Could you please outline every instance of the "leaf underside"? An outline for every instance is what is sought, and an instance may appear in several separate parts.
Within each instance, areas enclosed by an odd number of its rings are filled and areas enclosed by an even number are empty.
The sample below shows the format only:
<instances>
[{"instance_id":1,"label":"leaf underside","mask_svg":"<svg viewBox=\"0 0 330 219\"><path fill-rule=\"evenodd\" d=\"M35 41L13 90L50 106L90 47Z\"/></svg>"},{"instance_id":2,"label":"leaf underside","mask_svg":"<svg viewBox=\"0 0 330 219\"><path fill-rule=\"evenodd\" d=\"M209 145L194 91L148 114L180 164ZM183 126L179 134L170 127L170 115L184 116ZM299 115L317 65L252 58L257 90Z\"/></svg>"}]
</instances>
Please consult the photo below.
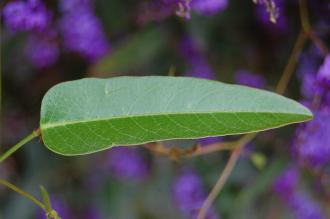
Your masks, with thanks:
<instances>
[{"instance_id":1,"label":"leaf underside","mask_svg":"<svg viewBox=\"0 0 330 219\"><path fill-rule=\"evenodd\" d=\"M185 77L148 76L144 77L121 77L105 79L88 78L59 84L49 90L42 101L40 126L43 140L46 146L54 152L65 155L77 155L90 153L121 145L133 145L156 141L175 139L192 139L213 136L232 135L260 131L309 120L313 117L310 111L298 103L289 99L270 92L237 85L231 85L209 80Z\"/></svg>"}]
</instances>

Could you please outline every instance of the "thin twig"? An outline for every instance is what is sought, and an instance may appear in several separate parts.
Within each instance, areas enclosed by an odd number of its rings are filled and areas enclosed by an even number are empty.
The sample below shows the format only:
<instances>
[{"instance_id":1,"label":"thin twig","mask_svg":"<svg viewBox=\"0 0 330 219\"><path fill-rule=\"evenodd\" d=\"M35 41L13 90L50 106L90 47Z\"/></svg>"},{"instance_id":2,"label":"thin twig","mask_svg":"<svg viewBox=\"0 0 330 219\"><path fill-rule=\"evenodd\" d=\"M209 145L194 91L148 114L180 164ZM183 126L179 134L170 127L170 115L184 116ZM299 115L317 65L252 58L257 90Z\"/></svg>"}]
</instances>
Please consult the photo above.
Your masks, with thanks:
<instances>
[{"instance_id":1,"label":"thin twig","mask_svg":"<svg viewBox=\"0 0 330 219\"><path fill-rule=\"evenodd\" d=\"M304 46L307 41L307 38L304 32L305 31L300 31L300 32L297 39L293 49L290 56L287 64L277 85L276 90L277 93L282 94L284 93L292 76L297 63L298 58Z\"/></svg>"},{"instance_id":2,"label":"thin twig","mask_svg":"<svg viewBox=\"0 0 330 219\"><path fill-rule=\"evenodd\" d=\"M171 157L175 157L176 156L177 158L184 157L190 157L197 156L214 152L226 150L232 150L236 147L238 140L237 141L221 142L203 146L197 145L194 146L187 149L183 149L178 147L167 147L160 142L155 143L151 143L143 145L143 147L151 151L151 152L161 156Z\"/></svg>"},{"instance_id":3,"label":"thin twig","mask_svg":"<svg viewBox=\"0 0 330 219\"><path fill-rule=\"evenodd\" d=\"M22 139L22 140L12 147L7 151L4 154L0 155L0 163L2 162L11 155L27 143L29 142L40 135L40 129L36 129L29 135Z\"/></svg>"},{"instance_id":4,"label":"thin twig","mask_svg":"<svg viewBox=\"0 0 330 219\"><path fill-rule=\"evenodd\" d=\"M309 19L309 14L307 8L307 4L305 0L299 0L299 7L300 19L301 25L304 31L306 32L310 32L311 28L310 22Z\"/></svg>"},{"instance_id":5,"label":"thin twig","mask_svg":"<svg viewBox=\"0 0 330 219\"><path fill-rule=\"evenodd\" d=\"M208 210L222 189L224 185L231 173L236 164L241 152L241 151L245 145L253 139L257 134L258 133L251 133L245 135L238 140L237 143L235 150L231 153L230 157L224 169L215 185L212 190L209 194L207 198L204 202L199 212L197 219L204 219L206 215Z\"/></svg>"},{"instance_id":6,"label":"thin twig","mask_svg":"<svg viewBox=\"0 0 330 219\"><path fill-rule=\"evenodd\" d=\"M7 187L21 195L25 197L37 205L44 210L45 210L45 205L41 202L35 198L31 195L24 191L19 188L11 183L3 179L0 179L0 184L1 184Z\"/></svg>"},{"instance_id":7,"label":"thin twig","mask_svg":"<svg viewBox=\"0 0 330 219\"><path fill-rule=\"evenodd\" d=\"M234 142L221 142L208 145L202 146L204 147L199 146L193 153L185 155L188 157L192 157L207 154L220 151L228 150L232 150L236 148L237 146L237 141L232 141Z\"/></svg>"},{"instance_id":8,"label":"thin twig","mask_svg":"<svg viewBox=\"0 0 330 219\"><path fill-rule=\"evenodd\" d=\"M197 219L204 219L206 215L208 210L220 192L231 173L239 157L242 147L238 147L232 152L228 161L224 169L215 185L200 209Z\"/></svg>"}]
</instances>

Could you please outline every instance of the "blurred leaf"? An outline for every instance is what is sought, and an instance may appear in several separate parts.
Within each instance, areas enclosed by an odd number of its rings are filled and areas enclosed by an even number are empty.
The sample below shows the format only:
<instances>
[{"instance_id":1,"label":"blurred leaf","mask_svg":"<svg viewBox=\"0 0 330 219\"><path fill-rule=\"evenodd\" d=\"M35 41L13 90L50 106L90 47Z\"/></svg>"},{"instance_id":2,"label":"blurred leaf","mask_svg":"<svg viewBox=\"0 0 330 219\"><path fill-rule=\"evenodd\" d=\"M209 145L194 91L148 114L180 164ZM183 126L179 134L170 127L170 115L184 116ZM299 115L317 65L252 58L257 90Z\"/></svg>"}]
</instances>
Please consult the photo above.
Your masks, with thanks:
<instances>
[{"instance_id":1,"label":"blurred leaf","mask_svg":"<svg viewBox=\"0 0 330 219\"><path fill-rule=\"evenodd\" d=\"M251 154L250 158L253 164L260 170L264 169L265 166L267 161L266 157L262 153L258 153L254 152L256 153Z\"/></svg>"},{"instance_id":2,"label":"blurred leaf","mask_svg":"<svg viewBox=\"0 0 330 219\"><path fill-rule=\"evenodd\" d=\"M111 74L131 70L151 62L160 52L164 46L165 42L160 29L150 29L140 32L127 39L124 43L118 47L114 48L114 52L100 60L100 61L93 66L91 71L94 76L107 76Z\"/></svg>"},{"instance_id":3,"label":"blurred leaf","mask_svg":"<svg viewBox=\"0 0 330 219\"><path fill-rule=\"evenodd\" d=\"M49 213L52 211L51 201L50 200L49 195L45 188L41 185L40 186L40 190L43 200L45 207L46 212Z\"/></svg>"},{"instance_id":4,"label":"blurred leaf","mask_svg":"<svg viewBox=\"0 0 330 219\"><path fill-rule=\"evenodd\" d=\"M215 81L185 77L147 76L149 77L120 77L109 79L98 79L92 78L62 83L49 90L43 100L41 110L41 121L40 125L43 141L50 150L63 155L77 155L95 152L119 145L133 145L156 141L175 139L190 139L211 136L229 135L260 131L278 127L311 119L312 115L308 109L294 101L270 92L237 85L229 85Z\"/></svg>"}]
</instances>

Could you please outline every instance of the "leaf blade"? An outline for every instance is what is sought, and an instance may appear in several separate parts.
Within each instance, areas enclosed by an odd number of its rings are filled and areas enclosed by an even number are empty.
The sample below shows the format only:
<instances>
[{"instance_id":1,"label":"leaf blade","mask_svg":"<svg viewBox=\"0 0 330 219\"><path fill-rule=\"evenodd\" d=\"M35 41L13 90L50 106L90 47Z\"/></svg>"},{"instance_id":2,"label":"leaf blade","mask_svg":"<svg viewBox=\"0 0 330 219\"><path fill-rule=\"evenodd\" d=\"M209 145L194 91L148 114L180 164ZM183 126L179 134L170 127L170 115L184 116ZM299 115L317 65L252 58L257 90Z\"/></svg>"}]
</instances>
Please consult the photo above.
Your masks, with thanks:
<instances>
[{"instance_id":1,"label":"leaf blade","mask_svg":"<svg viewBox=\"0 0 330 219\"><path fill-rule=\"evenodd\" d=\"M42 104L40 127L43 139L47 147L53 151L65 155L71 155L86 154L106 149L112 146L121 145L134 145L154 141L174 139L190 139L203 137L245 133L265 130L282 126L293 123L309 120L312 116L310 111L293 101L275 94L268 92L236 85L229 85L214 81L184 77L147 76L149 77L120 77L109 79L84 79L76 81L63 83L54 87L46 94Z\"/></svg>"}]
</instances>

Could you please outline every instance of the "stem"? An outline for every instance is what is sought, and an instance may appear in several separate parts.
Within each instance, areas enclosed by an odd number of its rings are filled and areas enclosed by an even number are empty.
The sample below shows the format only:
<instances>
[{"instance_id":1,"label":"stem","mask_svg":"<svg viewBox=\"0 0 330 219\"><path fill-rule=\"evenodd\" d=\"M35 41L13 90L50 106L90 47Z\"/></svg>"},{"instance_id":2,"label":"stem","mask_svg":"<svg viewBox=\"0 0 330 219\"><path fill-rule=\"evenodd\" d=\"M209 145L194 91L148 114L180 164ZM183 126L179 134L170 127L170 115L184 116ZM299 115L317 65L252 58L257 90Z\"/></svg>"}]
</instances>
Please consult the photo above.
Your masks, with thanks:
<instances>
[{"instance_id":1,"label":"stem","mask_svg":"<svg viewBox=\"0 0 330 219\"><path fill-rule=\"evenodd\" d=\"M10 149L0 156L0 163L2 162L11 155L19 149L24 145L40 135L40 129L36 129L29 135L22 139L22 140L12 147Z\"/></svg>"},{"instance_id":2,"label":"stem","mask_svg":"<svg viewBox=\"0 0 330 219\"><path fill-rule=\"evenodd\" d=\"M310 32L311 28L310 21L309 22L309 17L307 8L307 4L305 0L299 0L299 5L300 17L301 25L303 29L306 33Z\"/></svg>"},{"instance_id":3,"label":"stem","mask_svg":"<svg viewBox=\"0 0 330 219\"><path fill-rule=\"evenodd\" d=\"M223 142L207 145L204 146L206 147L200 147L192 153L186 155L187 157L191 157L196 156L207 154L220 151L228 150L230 151L236 148L237 146L237 141L230 142L230 141L228 142Z\"/></svg>"},{"instance_id":4,"label":"stem","mask_svg":"<svg viewBox=\"0 0 330 219\"><path fill-rule=\"evenodd\" d=\"M203 204L201 209L199 212L197 219L204 219L206 216L208 210L220 192L231 173L239 157L242 147L237 147L232 153L220 177L213 188L211 192Z\"/></svg>"},{"instance_id":5,"label":"stem","mask_svg":"<svg viewBox=\"0 0 330 219\"><path fill-rule=\"evenodd\" d=\"M304 46L307 41L307 38L304 32L305 31L300 31L300 32L297 39L293 49L291 53L287 64L284 70L276 88L276 92L280 94L282 94L284 93L293 74L297 61L299 55Z\"/></svg>"},{"instance_id":6,"label":"stem","mask_svg":"<svg viewBox=\"0 0 330 219\"><path fill-rule=\"evenodd\" d=\"M37 205L44 210L45 210L45 205L41 202L35 198L33 196L22 190L16 186L7 181L3 179L0 179L0 184L1 184L7 187L21 195L25 197Z\"/></svg>"},{"instance_id":7,"label":"stem","mask_svg":"<svg viewBox=\"0 0 330 219\"><path fill-rule=\"evenodd\" d=\"M241 151L244 146L255 137L258 133L251 133L245 135L238 140L236 146L235 150L232 152L230 157L224 169L215 185L212 190L209 194L207 198L204 202L199 212L197 219L204 219L206 215L208 210L222 189L227 180L236 164L239 157Z\"/></svg>"}]
</instances>

